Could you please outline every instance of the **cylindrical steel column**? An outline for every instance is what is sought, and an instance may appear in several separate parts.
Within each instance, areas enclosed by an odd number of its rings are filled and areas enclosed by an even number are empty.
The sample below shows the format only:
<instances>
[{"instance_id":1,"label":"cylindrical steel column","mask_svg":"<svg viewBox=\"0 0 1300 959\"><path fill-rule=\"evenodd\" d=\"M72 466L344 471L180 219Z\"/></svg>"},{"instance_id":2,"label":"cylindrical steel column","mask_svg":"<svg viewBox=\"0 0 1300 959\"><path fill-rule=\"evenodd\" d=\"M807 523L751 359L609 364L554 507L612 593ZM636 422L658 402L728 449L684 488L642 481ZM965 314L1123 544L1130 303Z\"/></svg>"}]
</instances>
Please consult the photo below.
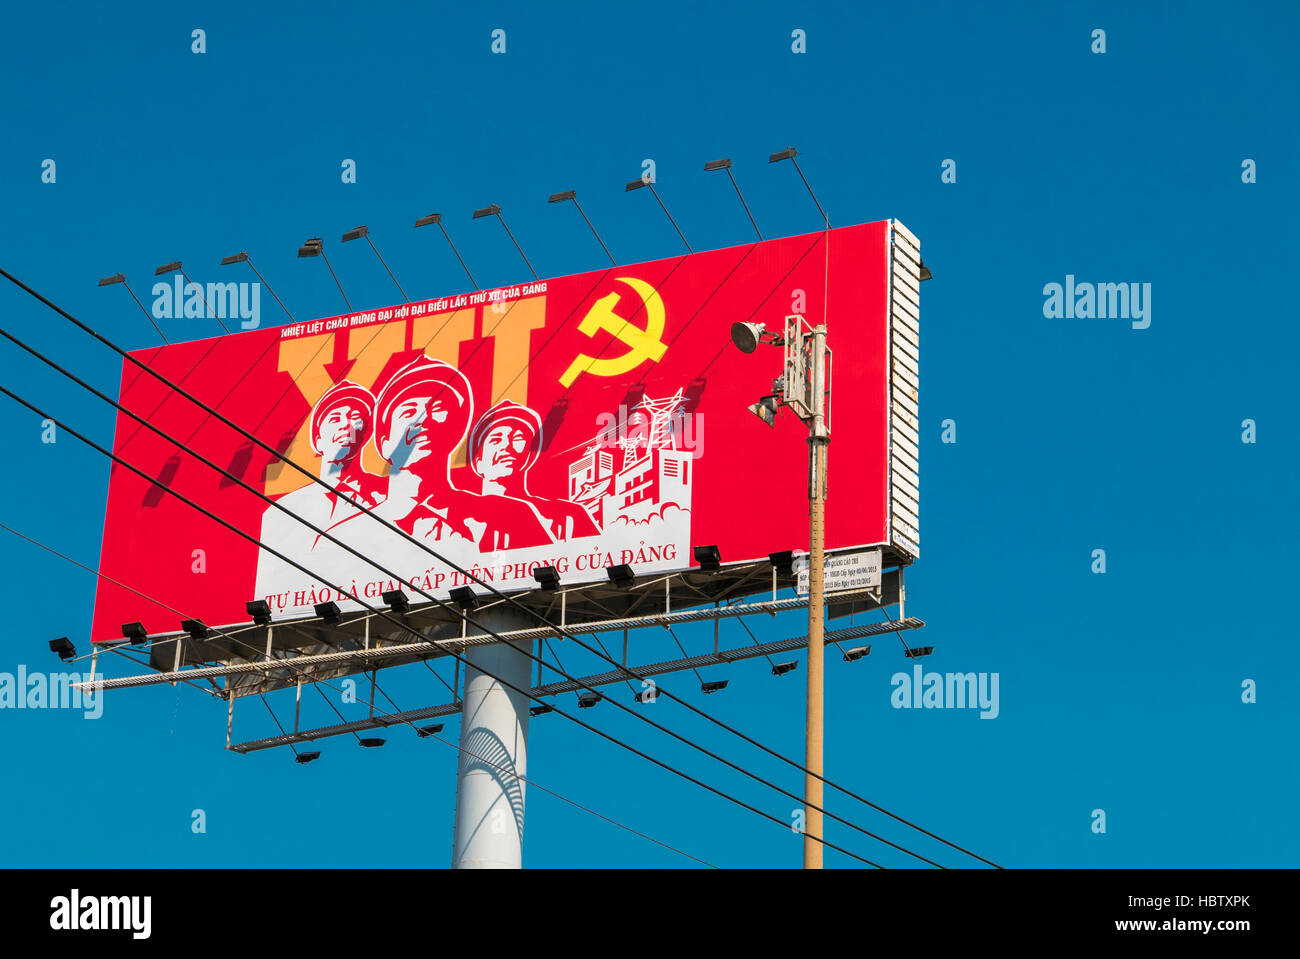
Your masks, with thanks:
<instances>
[{"instance_id":1,"label":"cylindrical steel column","mask_svg":"<svg viewBox=\"0 0 1300 959\"><path fill-rule=\"evenodd\" d=\"M519 777L527 776L527 741L530 699L505 687L479 670L486 670L523 690L531 688L531 660L518 651L529 647L528 640L516 644L501 643L472 647L464 655L467 663L461 720L459 762L452 866L456 868L521 868L525 785ZM530 616L518 609L497 609L473 615L475 622L496 632L536 625Z\"/></svg>"}]
</instances>

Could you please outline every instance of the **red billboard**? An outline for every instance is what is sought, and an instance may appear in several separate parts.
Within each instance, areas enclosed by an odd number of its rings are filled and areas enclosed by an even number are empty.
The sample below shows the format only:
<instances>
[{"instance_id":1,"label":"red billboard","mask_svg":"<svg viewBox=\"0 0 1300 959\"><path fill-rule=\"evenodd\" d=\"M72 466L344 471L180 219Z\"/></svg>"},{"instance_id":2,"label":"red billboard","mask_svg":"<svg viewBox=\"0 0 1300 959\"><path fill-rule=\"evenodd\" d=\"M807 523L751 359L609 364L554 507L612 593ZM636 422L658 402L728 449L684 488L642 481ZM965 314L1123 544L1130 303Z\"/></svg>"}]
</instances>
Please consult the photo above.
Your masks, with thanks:
<instances>
[{"instance_id":1,"label":"red billboard","mask_svg":"<svg viewBox=\"0 0 1300 959\"><path fill-rule=\"evenodd\" d=\"M297 520L299 516L420 589L443 598L466 578L374 517L380 517L435 552L505 591L535 588L533 569L555 565L565 585L607 580L607 567L627 563L638 574L689 568L694 545L717 545L724 564L764 559L773 551L807 548L807 427L785 412L771 429L748 410L781 373L781 350L763 347L748 355L733 346L728 332L735 321L761 322L778 332L790 313L827 326L832 356L828 550L892 544L895 388L891 386L891 319L896 283L895 222L885 221L138 351L132 355L325 482L319 486L140 369L124 361L120 403L180 442L172 444L119 412L114 452L160 482L151 483L115 464L111 472L100 571L213 627L248 622L245 602L265 598L276 617L311 616L318 601L355 609L340 588L378 605L381 592L404 585ZM122 624L140 620L151 635L179 631L177 613L101 577L91 638L116 641ZM167 494L178 491L312 572L303 573ZM294 514L290 516L191 457L181 446L200 452Z\"/></svg>"}]
</instances>

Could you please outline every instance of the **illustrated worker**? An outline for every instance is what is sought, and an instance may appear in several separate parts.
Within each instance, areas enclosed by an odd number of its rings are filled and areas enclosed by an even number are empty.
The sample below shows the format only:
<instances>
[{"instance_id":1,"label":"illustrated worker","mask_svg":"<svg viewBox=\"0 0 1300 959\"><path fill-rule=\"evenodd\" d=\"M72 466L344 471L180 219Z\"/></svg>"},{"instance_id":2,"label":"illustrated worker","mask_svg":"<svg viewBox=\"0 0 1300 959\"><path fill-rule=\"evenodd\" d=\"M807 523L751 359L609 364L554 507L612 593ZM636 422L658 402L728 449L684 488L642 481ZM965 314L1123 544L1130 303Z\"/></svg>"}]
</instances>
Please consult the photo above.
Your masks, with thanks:
<instances>
[{"instance_id":1,"label":"illustrated worker","mask_svg":"<svg viewBox=\"0 0 1300 959\"><path fill-rule=\"evenodd\" d=\"M348 558L340 548L298 520L295 516L338 538L341 525L363 515L360 507L371 508L383 500L383 479L364 470L360 453L373 434L376 400L368 389L345 380L331 386L314 405L310 418L309 436L313 452L320 457L319 478L331 488L312 483L279 497L277 504L264 510L260 537L264 543L307 567L326 580L348 566ZM304 575L264 553L259 557L258 595L299 584Z\"/></svg>"},{"instance_id":2,"label":"illustrated worker","mask_svg":"<svg viewBox=\"0 0 1300 959\"><path fill-rule=\"evenodd\" d=\"M311 432L313 450L321 457L320 478L335 487L336 493L344 495L367 507L372 507L384 498L382 478L366 471L362 466L361 451L372 435L374 426L375 399L368 389L346 380L335 385L322 396L313 410Z\"/></svg>"},{"instance_id":3,"label":"illustrated worker","mask_svg":"<svg viewBox=\"0 0 1300 959\"><path fill-rule=\"evenodd\" d=\"M472 391L467 378L452 365L423 355L396 373L377 397L375 445L382 457L391 464L387 496L379 512L408 534L433 540L461 540L474 544L481 553L552 543L539 514L528 503L505 496L477 494L456 488L449 477L453 454L465 439L473 413Z\"/></svg>"},{"instance_id":4,"label":"illustrated worker","mask_svg":"<svg viewBox=\"0 0 1300 959\"><path fill-rule=\"evenodd\" d=\"M541 418L532 409L509 400L503 400L486 412L476 423L470 437L469 462L472 470L482 481L482 493L500 495L529 503L545 521L552 536L559 542L577 537L598 535L600 531L588 512L581 505L562 499L550 499L535 494L529 489L528 472L539 457L542 433Z\"/></svg>"}]
</instances>

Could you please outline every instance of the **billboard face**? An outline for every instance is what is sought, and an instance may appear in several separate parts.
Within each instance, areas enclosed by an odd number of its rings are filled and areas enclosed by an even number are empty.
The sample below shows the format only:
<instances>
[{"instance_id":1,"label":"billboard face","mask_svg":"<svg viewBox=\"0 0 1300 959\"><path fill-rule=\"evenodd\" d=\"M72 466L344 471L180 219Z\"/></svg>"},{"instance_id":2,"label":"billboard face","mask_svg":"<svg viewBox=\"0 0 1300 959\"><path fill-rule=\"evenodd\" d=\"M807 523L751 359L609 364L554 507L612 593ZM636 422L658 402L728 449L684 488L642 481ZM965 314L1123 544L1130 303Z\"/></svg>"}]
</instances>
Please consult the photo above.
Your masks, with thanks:
<instances>
[{"instance_id":1,"label":"billboard face","mask_svg":"<svg viewBox=\"0 0 1300 959\"><path fill-rule=\"evenodd\" d=\"M606 568L626 562L639 574L690 568L695 545L718 545L724 563L765 558L772 551L807 548L807 428L786 411L771 429L747 410L781 373L781 350L765 346L744 355L729 341L731 323L748 319L780 331L788 313L826 324L833 355L828 550L890 543L891 531L891 222L881 222L139 351L133 355L323 481L320 486L125 361L120 402L274 501L278 509L119 412L113 451L160 481L154 484L115 464L111 472L101 565L104 575L146 593L165 607L100 578L92 635L97 642L119 638L119 624L140 620L151 634L177 632L178 612L214 627L246 622L245 601L266 598L275 617L310 616L319 601L360 608L340 595L340 587L379 606L381 593L409 583L441 598L467 581L446 559L506 591L534 588L533 568L554 565L566 585L607 580ZM187 496L310 571L306 574L168 495L165 487Z\"/></svg>"}]
</instances>

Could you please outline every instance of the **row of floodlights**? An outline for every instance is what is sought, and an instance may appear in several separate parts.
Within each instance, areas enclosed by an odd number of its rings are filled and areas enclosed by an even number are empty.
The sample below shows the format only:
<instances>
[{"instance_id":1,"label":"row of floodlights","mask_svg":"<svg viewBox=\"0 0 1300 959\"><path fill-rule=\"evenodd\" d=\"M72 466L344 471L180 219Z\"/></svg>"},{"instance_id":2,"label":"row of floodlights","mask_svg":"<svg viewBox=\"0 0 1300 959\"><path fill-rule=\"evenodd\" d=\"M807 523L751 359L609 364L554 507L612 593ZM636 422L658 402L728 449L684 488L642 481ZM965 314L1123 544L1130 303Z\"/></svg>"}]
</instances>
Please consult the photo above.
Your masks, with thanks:
<instances>
[{"instance_id":1,"label":"row of floodlights","mask_svg":"<svg viewBox=\"0 0 1300 959\"><path fill-rule=\"evenodd\" d=\"M602 694L591 689L578 694L578 706L582 709L592 708L605 698ZM729 680L715 680L701 683L701 691L706 694L719 692L728 686ZM870 654L871 645L849 649L844 656L845 661L853 662ZM634 699L637 703L644 704L655 702L657 690L652 688L639 691L634 694ZM797 660L774 664L772 671L774 675L781 676L797 669ZM417 736L424 738L440 732L445 728L443 723L417 728ZM539 704L530 708L530 717L538 717L554 711L554 706L547 704ZM296 753L296 762L300 764L310 763L320 757L320 751ZM359 745L365 748L382 747L387 741L382 738L359 738ZM933 647L914 647L904 652L907 657L918 657L928 655L933 651Z\"/></svg>"},{"instance_id":2,"label":"row of floodlights","mask_svg":"<svg viewBox=\"0 0 1300 959\"><path fill-rule=\"evenodd\" d=\"M444 730L444 724L440 723L416 728L418 738L427 738ZM387 740L379 737L358 737L358 744L364 748L375 748L384 746ZM299 764L307 764L320 758L320 751L312 751L308 752L299 752L295 754L295 761Z\"/></svg>"},{"instance_id":3,"label":"row of floodlights","mask_svg":"<svg viewBox=\"0 0 1300 959\"><path fill-rule=\"evenodd\" d=\"M716 545L693 547L694 556L702 571L713 571L720 568L721 560L720 551ZM621 564L607 568L609 583L622 589L630 589L635 583L635 573L631 565ZM481 601L470 586L463 586L450 590L450 598L465 612L473 611ZM411 609L410 599L404 591L398 589L382 593L382 600L392 612L402 615ZM246 611L257 625L270 625L272 621L271 609L267 600L251 600L246 603ZM769 554L769 561L778 576L787 578L793 575L793 550ZM314 605L315 615L328 625L341 625L343 613L337 603L333 601ZM121 625L122 635L126 644L135 645L148 643L148 632L140 621ZM558 571L552 566L537 567L533 574L541 589L556 590L560 584ZM212 639L214 631L198 619L184 619L180 628L194 640ZM65 662L76 657L76 647L66 636L49 641L49 649ZM845 661L855 661L870 653L870 645L849 650L845 655ZM929 655L934 647L912 647L904 650L908 659ZM792 661L773 665L773 674L779 676L795 670L797 663ZM705 683L702 690L707 693L716 692L727 685L724 680L720 685ZM595 699L583 706L588 708L600 700Z\"/></svg>"},{"instance_id":4,"label":"row of floodlights","mask_svg":"<svg viewBox=\"0 0 1300 959\"><path fill-rule=\"evenodd\" d=\"M717 545L694 546L693 554L702 571L717 571L721 564L721 556ZM631 565L622 564L607 568L608 582L622 589L628 589L635 585L636 575ZM411 605L410 598L402 589L382 592L382 601L391 611L400 615L409 612ZM251 600L246 603L246 611L256 625L271 625L272 611L267 600ZM469 585L451 589L449 598L465 611L471 611L479 605L479 598ZM549 565L536 568L533 575L540 589L555 590L561 586L558 569ZM212 638L215 632L198 619L186 619L181 621L181 630L197 641ZM335 601L314 606L315 614L328 625L339 625L342 621L342 611ZM148 633L141 622L133 622L121 626L122 637L131 645L148 643ZM781 577L793 576L793 551L770 554L769 559ZM50 641L50 649L66 661L76 657L75 646L64 637Z\"/></svg>"},{"instance_id":5,"label":"row of floodlights","mask_svg":"<svg viewBox=\"0 0 1300 959\"><path fill-rule=\"evenodd\" d=\"M65 662L76 657L76 647L66 636L49 641L49 649ZM183 625L193 638L206 638L213 632L198 621L186 620ZM316 610L327 622L337 622L341 613L335 603L317 605ZM133 623L123 627L124 634L136 642L148 641L141 624ZM848 649L844 655L845 662L853 662L870 654L871 645ZM906 658L919 658L932 654L934 646L906 647L904 654ZM774 664L772 671L774 675L783 675L797 668L797 661ZM726 687L726 680L715 683L703 683L702 689L706 694L718 691ZM534 714L550 711L549 707L535 707ZM584 705L586 709L598 702L598 698ZM127 629L132 629L133 633L128 634Z\"/></svg>"}]
</instances>

